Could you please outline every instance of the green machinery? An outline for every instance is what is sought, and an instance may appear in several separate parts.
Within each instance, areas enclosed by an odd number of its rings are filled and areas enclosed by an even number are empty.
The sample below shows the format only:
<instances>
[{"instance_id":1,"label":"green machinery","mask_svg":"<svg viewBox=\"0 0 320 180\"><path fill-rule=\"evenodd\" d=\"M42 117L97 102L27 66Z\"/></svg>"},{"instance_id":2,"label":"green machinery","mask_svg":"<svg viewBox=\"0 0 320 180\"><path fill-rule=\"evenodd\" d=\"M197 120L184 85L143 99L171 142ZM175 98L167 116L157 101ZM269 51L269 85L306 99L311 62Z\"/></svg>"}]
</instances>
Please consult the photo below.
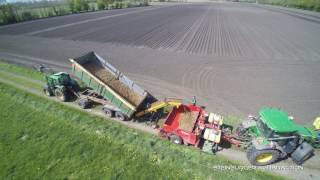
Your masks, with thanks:
<instances>
[{"instance_id":1,"label":"green machinery","mask_svg":"<svg viewBox=\"0 0 320 180\"><path fill-rule=\"evenodd\" d=\"M52 69L44 67L43 65L39 65L35 68L39 71L45 74L46 81L46 85L43 89L44 93L48 96L55 96L60 100L64 102L69 100L72 95L74 95L78 96L77 91L79 90L79 86L76 81L72 79L68 73L64 72L54 72Z\"/></svg>"},{"instance_id":2,"label":"green machinery","mask_svg":"<svg viewBox=\"0 0 320 180\"><path fill-rule=\"evenodd\" d=\"M276 108L265 108L260 110L259 117L249 116L248 120L243 121L236 129L236 136L243 141L247 142L247 157L251 164L261 166L271 164L285 158L290 157L299 165L312 156L314 152L314 148L319 148L320 140L318 129L314 128L307 128L295 123L293 117L289 116L287 113ZM317 127L318 123L315 120L314 126Z\"/></svg>"}]
</instances>

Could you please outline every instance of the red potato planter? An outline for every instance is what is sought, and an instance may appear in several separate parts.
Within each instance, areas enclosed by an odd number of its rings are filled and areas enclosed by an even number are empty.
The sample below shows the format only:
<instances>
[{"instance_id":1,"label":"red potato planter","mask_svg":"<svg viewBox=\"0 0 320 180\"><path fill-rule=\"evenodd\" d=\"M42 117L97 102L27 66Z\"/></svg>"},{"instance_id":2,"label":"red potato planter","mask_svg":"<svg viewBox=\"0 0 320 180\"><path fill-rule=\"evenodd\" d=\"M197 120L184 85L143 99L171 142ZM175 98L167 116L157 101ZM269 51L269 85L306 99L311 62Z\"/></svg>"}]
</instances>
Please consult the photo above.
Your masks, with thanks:
<instances>
[{"instance_id":1,"label":"red potato planter","mask_svg":"<svg viewBox=\"0 0 320 180\"><path fill-rule=\"evenodd\" d=\"M168 115L163 125L163 127L160 131L161 135L168 138L172 142L176 144L181 144L192 145L196 147L200 148L200 144L206 140L212 142L214 147L220 142L221 134L220 126L223 122L214 120L212 115L215 115L210 112L210 117L206 111L199 107L192 104L188 105L183 104L178 107L174 107L172 111Z\"/></svg>"}]
</instances>

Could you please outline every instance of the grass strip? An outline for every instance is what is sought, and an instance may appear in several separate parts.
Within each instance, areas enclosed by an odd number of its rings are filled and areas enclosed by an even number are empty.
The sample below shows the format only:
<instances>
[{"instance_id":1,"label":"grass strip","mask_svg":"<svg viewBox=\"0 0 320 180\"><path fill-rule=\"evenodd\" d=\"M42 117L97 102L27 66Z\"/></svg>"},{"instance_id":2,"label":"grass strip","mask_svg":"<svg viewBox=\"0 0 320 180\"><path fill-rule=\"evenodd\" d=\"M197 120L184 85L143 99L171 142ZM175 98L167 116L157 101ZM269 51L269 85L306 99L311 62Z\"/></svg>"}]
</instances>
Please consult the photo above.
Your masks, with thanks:
<instances>
[{"instance_id":1,"label":"grass strip","mask_svg":"<svg viewBox=\"0 0 320 180\"><path fill-rule=\"evenodd\" d=\"M43 84L42 84L31 81L29 81L21 77L10 74L12 73L8 73L5 71L1 71L0 69L0 78L10 81L14 83L18 84L27 88L33 89L41 91L43 87L44 82Z\"/></svg>"},{"instance_id":2,"label":"grass strip","mask_svg":"<svg viewBox=\"0 0 320 180\"><path fill-rule=\"evenodd\" d=\"M18 75L19 75L31 78L37 80L42 81L44 82L45 80L43 74L35 70L31 69L16 65L7 63L0 60L0 70L1 70L14 73Z\"/></svg>"}]
</instances>

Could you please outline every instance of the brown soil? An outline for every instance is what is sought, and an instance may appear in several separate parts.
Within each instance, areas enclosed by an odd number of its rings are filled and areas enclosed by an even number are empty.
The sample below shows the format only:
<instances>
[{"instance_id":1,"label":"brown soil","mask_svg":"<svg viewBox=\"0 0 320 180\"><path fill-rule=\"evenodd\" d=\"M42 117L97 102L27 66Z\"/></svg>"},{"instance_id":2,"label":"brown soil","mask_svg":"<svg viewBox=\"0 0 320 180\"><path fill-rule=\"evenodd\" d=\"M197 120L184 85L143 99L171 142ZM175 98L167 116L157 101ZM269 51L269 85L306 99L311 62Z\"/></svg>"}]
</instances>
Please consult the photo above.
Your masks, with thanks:
<instances>
[{"instance_id":1,"label":"brown soil","mask_svg":"<svg viewBox=\"0 0 320 180\"><path fill-rule=\"evenodd\" d=\"M181 114L180 127L181 129L185 131L190 132L193 130L194 124L198 116L199 112L191 111L193 112L186 111L185 113Z\"/></svg>"},{"instance_id":2,"label":"brown soil","mask_svg":"<svg viewBox=\"0 0 320 180\"><path fill-rule=\"evenodd\" d=\"M143 97L142 97L136 93L127 86L120 81L110 72L103 67L93 61L89 61L88 63L83 64L83 66L95 76L102 81L112 89L116 92L122 97L128 101L135 106L138 106L141 102Z\"/></svg>"},{"instance_id":3,"label":"brown soil","mask_svg":"<svg viewBox=\"0 0 320 180\"><path fill-rule=\"evenodd\" d=\"M292 17L288 11L281 13L276 10L271 11L258 7L235 3L205 3L196 5L188 4L140 12L136 14L119 15L124 11L116 11L88 13L50 18L39 21L33 21L0 27L0 58L31 66L37 63L66 69L67 73L71 70L68 58L77 57L89 51L94 51L103 57L107 57L111 64L117 65L124 72L138 75L144 78L157 79L142 85L149 91L156 95L187 98L197 95L198 103L205 106L210 110L216 110L226 114L245 116L249 113L255 113L263 106L273 106L282 107L295 117L299 123L310 126L310 122L319 115L320 103L319 88L320 30L318 20L303 13L296 13ZM101 19L116 14L120 16ZM137 78L140 82L141 85L146 80ZM31 32L33 36L24 36Z\"/></svg>"}]
</instances>

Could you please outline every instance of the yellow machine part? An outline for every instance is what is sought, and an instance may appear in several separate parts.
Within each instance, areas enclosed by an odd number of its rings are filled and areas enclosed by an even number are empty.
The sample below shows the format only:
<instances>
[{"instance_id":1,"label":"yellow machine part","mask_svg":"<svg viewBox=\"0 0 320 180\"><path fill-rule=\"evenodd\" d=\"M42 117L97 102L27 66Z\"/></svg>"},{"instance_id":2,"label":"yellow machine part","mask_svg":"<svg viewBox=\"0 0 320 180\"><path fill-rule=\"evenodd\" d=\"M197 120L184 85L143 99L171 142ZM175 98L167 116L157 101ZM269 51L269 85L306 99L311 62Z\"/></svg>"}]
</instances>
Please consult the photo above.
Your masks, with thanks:
<instances>
[{"instance_id":1,"label":"yellow machine part","mask_svg":"<svg viewBox=\"0 0 320 180\"><path fill-rule=\"evenodd\" d=\"M208 122L211 123L213 123L221 126L223 123L223 117L221 115L213 113L210 113L208 118Z\"/></svg>"},{"instance_id":2,"label":"yellow machine part","mask_svg":"<svg viewBox=\"0 0 320 180\"><path fill-rule=\"evenodd\" d=\"M206 139L213 142L218 143L220 143L221 137L221 130L218 130L206 128L204 134L204 139Z\"/></svg>"},{"instance_id":3,"label":"yellow machine part","mask_svg":"<svg viewBox=\"0 0 320 180\"><path fill-rule=\"evenodd\" d=\"M152 103L150 107L148 109L141 111L136 114L136 117L140 117L146 114L151 112L155 112L160 109L165 107L172 106L178 107L182 104L182 100L176 99L166 99L163 101L159 101Z\"/></svg>"},{"instance_id":4,"label":"yellow machine part","mask_svg":"<svg viewBox=\"0 0 320 180\"><path fill-rule=\"evenodd\" d=\"M313 125L315 128L315 129L320 130L320 117L317 117L314 122Z\"/></svg>"},{"instance_id":5,"label":"yellow machine part","mask_svg":"<svg viewBox=\"0 0 320 180\"><path fill-rule=\"evenodd\" d=\"M263 154L259 154L261 155L257 156L256 161L260 163L265 163L271 160L272 160L273 156L272 153L265 153Z\"/></svg>"}]
</instances>

